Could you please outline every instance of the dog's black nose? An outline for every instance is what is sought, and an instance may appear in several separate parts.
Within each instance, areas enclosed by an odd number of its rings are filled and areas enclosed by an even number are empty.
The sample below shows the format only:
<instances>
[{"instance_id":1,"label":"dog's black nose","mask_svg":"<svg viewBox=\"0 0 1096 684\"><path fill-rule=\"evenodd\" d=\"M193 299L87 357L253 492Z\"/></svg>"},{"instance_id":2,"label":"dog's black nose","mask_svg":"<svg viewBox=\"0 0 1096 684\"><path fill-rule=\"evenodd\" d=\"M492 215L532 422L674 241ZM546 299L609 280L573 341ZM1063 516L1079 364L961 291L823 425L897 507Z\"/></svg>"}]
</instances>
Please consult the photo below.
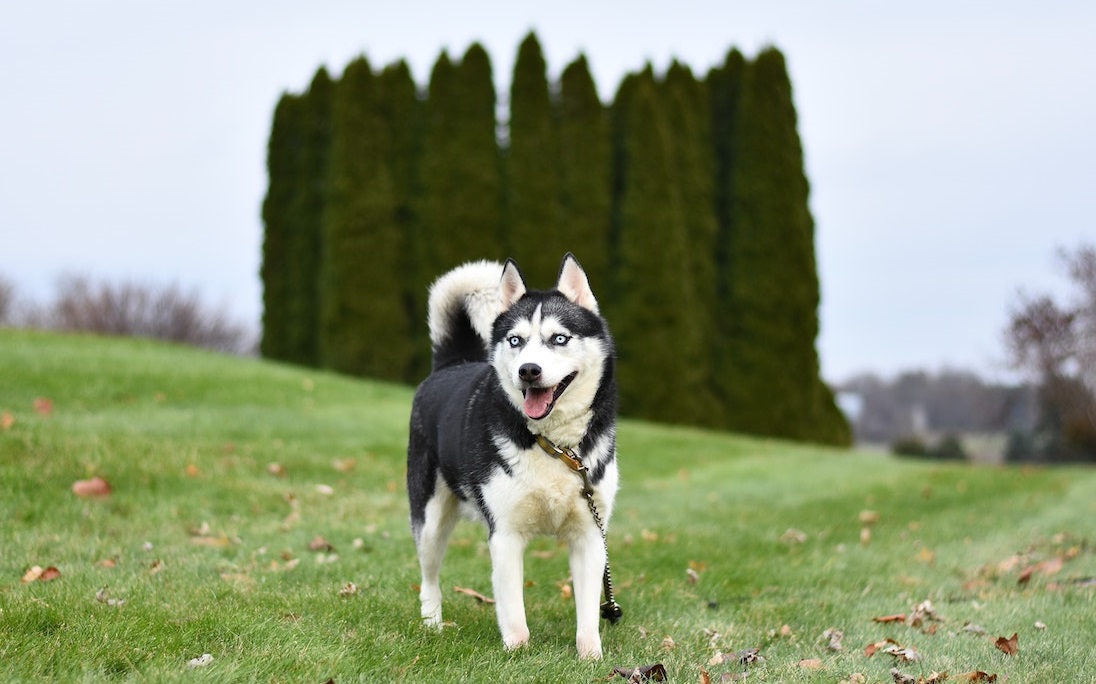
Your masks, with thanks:
<instances>
[{"instance_id":1,"label":"dog's black nose","mask_svg":"<svg viewBox=\"0 0 1096 684\"><path fill-rule=\"evenodd\" d=\"M542 369L538 364L530 363L526 363L519 366L518 373L520 379L525 382L535 382L539 380L542 373Z\"/></svg>"}]
</instances>

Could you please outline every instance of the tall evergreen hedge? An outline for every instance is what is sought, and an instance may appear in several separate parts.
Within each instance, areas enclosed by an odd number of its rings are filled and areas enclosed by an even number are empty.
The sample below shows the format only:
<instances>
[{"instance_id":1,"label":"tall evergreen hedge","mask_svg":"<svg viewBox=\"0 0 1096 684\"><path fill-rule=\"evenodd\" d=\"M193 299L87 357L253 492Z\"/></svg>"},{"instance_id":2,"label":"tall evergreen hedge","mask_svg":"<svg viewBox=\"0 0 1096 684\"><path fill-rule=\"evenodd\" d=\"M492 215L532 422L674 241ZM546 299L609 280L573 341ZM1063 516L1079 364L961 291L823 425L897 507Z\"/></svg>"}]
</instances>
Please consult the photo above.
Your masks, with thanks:
<instances>
[{"instance_id":1,"label":"tall evergreen hedge","mask_svg":"<svg viewBox=\"0 0 1096 684\"><path fill-rule=\"evenodd\" d=\"M442 272L470 259L517 257L534 287L551 285L562 253L573 250L585 266L617 338L622 410L632 416L834 444L849 443L849 428L819 374L817 351L819 289L814 253L814 228L792 93L783 56L771 47L749 60L735 49L702 80L676 61L661 78L649 67L625 77L608 108L600 100L586 60L580 56L552 82L536 35L529 34L518 49L505 125L500 127L489 56L474 43L456 64L443 52L434 65L427 88L419 92L402 61L377 72L363 57L350 63L337 83L318 73L306 95L285 95L275 112L268 153L270 185L264 207L264 355L388 380L418 382L429 367L424 300L429 283Z\"/></svg>"},{"instance_id":2,"label":"tall evergreen hedge","mask_svg":"<svg viewBox=\"0 0 1096 684\"><path fill-rule=\"evenodd\" d=\"M504 245L521 264L524 276L533 283L548 283L556 276L561 257L574 242L563 231L561 152L556 108L550 93L546 66L539 42L532 33L520 44L513 75L509 101L508 144L506 151L506 183L507 207Z\"/></svg>"},{"instance_id":3,"label":"tall evergreen hedge","mask_svg":"<svg viewBox=\"0 0 1096 684\"><path fill-rule=\"evenodd\" d=\"M262 354L267 357L305 365L319 364L318 332L321 291L319 273L323 240L322 234L327 198L334 83L325 69L319 68L307 92L299 96L285 94L277 107L269 144L268 161L270 184L261 213L266 226L261 274L264 285L264 304Z\"/></svg>"}]
</instances>

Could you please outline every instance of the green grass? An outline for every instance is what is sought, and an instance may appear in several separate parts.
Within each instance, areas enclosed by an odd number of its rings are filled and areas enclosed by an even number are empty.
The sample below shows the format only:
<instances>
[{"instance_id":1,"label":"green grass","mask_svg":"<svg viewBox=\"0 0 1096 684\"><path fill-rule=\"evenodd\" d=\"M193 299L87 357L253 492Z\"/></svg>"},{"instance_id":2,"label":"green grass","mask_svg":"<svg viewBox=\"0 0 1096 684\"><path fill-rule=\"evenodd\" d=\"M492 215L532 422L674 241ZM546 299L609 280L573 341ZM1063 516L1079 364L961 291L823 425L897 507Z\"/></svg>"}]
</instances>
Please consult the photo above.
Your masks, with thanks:
<instances>
[{"instance_id":1,"label":"green grass","mask_svg":"<svg viewBox=\"0 0 1096 684\"><path fill-rule=\"evenodd\" d=\"M698 682L704 667L716 681L739 666L707 664L713 654L758 647L766 661L751 667L748 681L836 682L861 672L869 682L890 682L891 655L864 656L864 646L889 636L920 651L923 661L898 665L911 676L984 670L1010 682L1096 682L1096 589L1086 579L1096 575L1096 471L1081 468L1013 469L927 463L624 421L620 430L622 488L610 535L614 575L626 618L604 631L605 660L578 662L573 646L573 604L560 592L567 575L566 553L550 540L537 541L527 558L527 604L533 643L516 653L503 652L491 608L450 590L456 584L491 594L484 531L467 523L457 529L443 575L449 629L437 635L418 625L417 566L409 533L403 480L406 425L412 390L252 360L230 358L148 342L0 330L0 421L0 511L0 681L594 682L614 668L663 662L672 682ZM876 624L871 618L902 612L929 598L942 618L933 634L901 624ZM101 501L76 497L70 485L95 474L109 479L114 495ZM1067 558L1059 571L1017 583L1022 567L1058 556ZM34 566L59 568L58 580L23 583L24 572ZM992 641L1018 632L1019 654L1006 657ZM844 631L843 650L830 651L821 636L828 627ZM877 512L869 543L861 544L861 511ZM331 543L334 553L308 549L318 535ZM208 652L213 662L192 670L186 662ZM985 627L987 636L961 631L967 621ZM118 607L96 599L99 594L125 601ZM807 659L820 659L820 670L800 666ZM349 581L358 592L339 595ZM1021 553L1014 568L1001 563Z\"/></svg>"}]
</instances>

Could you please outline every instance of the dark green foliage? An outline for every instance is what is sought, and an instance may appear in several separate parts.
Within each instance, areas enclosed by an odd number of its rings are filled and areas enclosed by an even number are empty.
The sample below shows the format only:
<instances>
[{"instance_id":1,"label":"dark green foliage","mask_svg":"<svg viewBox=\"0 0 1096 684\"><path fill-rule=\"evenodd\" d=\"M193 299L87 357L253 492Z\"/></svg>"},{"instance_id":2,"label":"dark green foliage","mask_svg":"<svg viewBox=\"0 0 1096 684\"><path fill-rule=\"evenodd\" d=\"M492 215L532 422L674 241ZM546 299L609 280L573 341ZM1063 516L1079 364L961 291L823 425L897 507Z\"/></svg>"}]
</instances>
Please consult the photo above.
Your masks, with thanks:
<instances>
[{"instance_id":1,"label":"dark green foliage","mask_svg":"<svg viewBox=\"0 0 1096 684\"><path fill-rule=\"evenodd\" d=\"M731 147L734 157L729 178L730 221L728 239L728 354L728 409L733 427L756 433L804 439L835 439L840 428L832 428L836 407L821 383L814 341L818 333L819 292L814 252L814 227L808 204L809 186L803 170L803 156L796 128L796 115L783 56L771 47L746 66L742 75L737 121Z\"/></svg>"},{"instance_id":2,"label":"dark green foliage","mask_svg":"<svg viewBox=\"0 0 1096 684\"><path fill-rule=\"evenodd\" d=\"M261 352L266 357L307 365L318 364L318 332L321 294L319 280L324 214L327 202L328 164L331 142L333 82L325 69L319 68L307 93L301 96L284 95L278 106L272 128L268 157L270 184L263 208L263 220L266 227L261 275L264 286L264 320Z\"/></svg>"},{"instance_id":3,"label":"dark green foliage","mask_svg":"<svg viewBox=\"0 0 1096 684\"><path fill-rule=\"evenodd\" d=\"M687 366L676 371L690 379L689 386L682 388L690 394L687 404L691 415L681 417L691 424L720 427L726 424L725 406L720 402L711 373L724 350L720 342L719 320L722 304L718 289L718 264L714 256L718 248L719 228L714 209L714 166L708 85L697 80L688 68L675 61L669 69L659 89L659 101L667 113L671 138L671 177L679 195L686 249L684 267L675 277L681 283L679 289L690 318L688 334L682 340L690 346L680 349L678 364Z\"/></svg>"},{"instance_id":4,"label":"dark green foliage","mask_svg":"<svg viewBox=\"0 0 1096 684\"><path fill-rule=\"evenodd\" d=\"M610 280L609 253L609 234L612 206L612 155L608 112L599 97L585 58L581 56L565 68L561 77L558 108L561 186L561 220L555 231L557 243L566 251L572 251L578 256L596 292L607 291Z\"/></svg>"},{"instance_id":5,"label":"dark green foliage","mask_svg":"<svg viewBox=\"0 0 1096 684\"><path fill-rule=\"evenodd\" d=\"M297 255L291 251L293 227L291 219L296 196L300 192L294 174L301 166L301 154L304 146L301 118L301 97L284 94L276 107L268 146L267 161L269 184L262 210L265 229L261 270L263 285L263 336L260 346L261 353L268 358L288 360L291 355L289 340L292 323L288 308L293 286L288 277L289 271L293 267Z\"/></svg>"},{"instance_id":6,"label":"dark green foliage","mask_svg":"<svg viewBox=\"0 0 1096 684\"><path fill-rule=\"evenodd\" d=\"M689 246L681 185L674 172L674 145L666 113L662 110L653 72L648 68L624 87L615 102L619 166L619 192L614 209L619 232L615 265L617 294L609 311L617 340L621 407L629 415L665 419L668 415L681 422L697 422L704 401L697 391L702 381L703 365L695 362L702 340L693 320Z\"/></svg>"},{"instance_id":7,"label":"dark green foliage","mask_svg":"<svg viewBox=\"0 0 1096 684\"><path fill-rule=\"evenodd\" d=\"M931 447L925 439L915 436L905 436L894 441L891 446L891 451L894 455L943 460L964 461L968 459L967 453L959 437L953 434L944 434Z\"/></svg>"},{"instance_id":8,"label":"dark green foliage","mask_svg":"<svg viewBox=\"0 0 1096 684\"><path fill-rule=\"evenodd\" d=\"M394 95L407 91L403 80L410 78L406 69L395 68L381 77L374 75L368 62L362 57L347 66L335 94L330 196L325 226L326 248L323 261L322 358L324 365L339 371L388 379L401 379L410 365L411 347L401 344L378 344L376 340L410 338L410 315L402 293L405 286L401 268L407 245L406 197L401 203L400 180L406 193L410 183L406 169L401 179L393 122Z\"/></svg>"},{"instance_id":9,"label":"dark green foliage","mask_svg":"<svg viewBox=\"0 0 1096 684\"><path fill-rule=\"evenodd\" d=\"M538 286L547 286L556 276L561 256L568 251L579 251L569 235L562 233L561 145L542 52L535 35L529 34L521 44L515 65L510 95L509 142L506 159L507 199L506 243L510 252L520 263L527 279Z\"/></svg>"},{"instance_id":10,"label":"dark green foliage","mask_svg":"<svg viewBox=\"0 0 1096 684\"><path fill-rule=\"evenodd\" d=\"M913 436L907 436L897 439L891 446L891 453L896 455L923 458L928 456L929 452L929 448L923 439Z\"/></svg>"},{"instance_id":11,"label":"dark green foliage","mask_svg":"<svg viewBox=\"0 0 1096 684\"><path fill-rule=\"evenodd\" d=\"M363 57L349 65L335 88L322 70L307 95L284 97L275 114L269 149L270 187L264 209L264 355L392 380L416 382L427 373L429 350L424 322L427 286L440 274L468 260L517 257L533 287L549 286L564 252L573 251L582 262L618 340L622 407L626 415L842 445L850 442L849 428L821 377L815 347L819 293L814 254L814 230L792 95L782 55L770 48L750 62L735 50L702 81L676 61L661 79L649 68L624 78L609 109L601 101L584 57L577 58L553 84L535 34L522 42L513 72L508 127L499 129L490 60L482 47L473 44L456 64L443 52L433 67L428 88L419 94L404 63L375 74Z\"/></svg>"},{"instance_id":12,"label":"dark green foliage","mask_svg":"<svg viewBox=\"0 0 1096 684\"><path fill-rule=\"evenodd\" d=\"M507 257L502 238L502 183L498 145L496 139L495 94L489 57L478 43L468 49L459 65L454 65L444 52L435 65L430 81L422 139L417 219L422 231L418 245L418 287L424 289L440 274L464 262L477 259L501 259Z\"/></svg>"}]
</instances>

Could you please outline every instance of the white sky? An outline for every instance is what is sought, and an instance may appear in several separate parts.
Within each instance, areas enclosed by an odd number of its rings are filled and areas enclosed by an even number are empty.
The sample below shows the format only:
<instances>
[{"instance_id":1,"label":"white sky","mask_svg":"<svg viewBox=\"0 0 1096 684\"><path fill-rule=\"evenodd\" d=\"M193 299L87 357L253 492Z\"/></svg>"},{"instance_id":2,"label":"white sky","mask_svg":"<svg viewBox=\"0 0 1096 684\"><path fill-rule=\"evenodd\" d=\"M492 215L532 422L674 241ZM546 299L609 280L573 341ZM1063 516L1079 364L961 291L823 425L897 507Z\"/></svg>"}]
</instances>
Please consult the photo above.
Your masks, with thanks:
<instances>
[{"instance_id":1,"label":"white sky","mask_svg":"<svg viewBox=\"0 0 1096 684\"><path fill-rule=\"evenodd\" d=\"M43 301L63 272L191 287L257 326L260 315L261 202L266 190L265 147L274 106L282 92L303 90L321 63L337 75L355 55L365 53L376 67L405 57L421 86L443 47L457 57L475 40L490 53L500 94L507 92L516 49L529 30L536 30L553 78L581 51L586 54L604 100L610 98L624 73L651 61L660 73L674 56L702 74L735 46L750 56L769 43L783 51L791 74L812 192L822 293L820 353L825 378L836 382L861 369L889 374L908 368L968 367L991 376L1002 372L1001 331L1017 291L1063 291L1054 250L1096 240L1096 49L1096 5L1070 0L963 2L927 0L908 6L862 0L829 3L783 0L756 3L557 0L553 3L423 2L200 0L62 2L7 3L0 11L0 273L27 295Z\"/></svg>"}]
</instances>

